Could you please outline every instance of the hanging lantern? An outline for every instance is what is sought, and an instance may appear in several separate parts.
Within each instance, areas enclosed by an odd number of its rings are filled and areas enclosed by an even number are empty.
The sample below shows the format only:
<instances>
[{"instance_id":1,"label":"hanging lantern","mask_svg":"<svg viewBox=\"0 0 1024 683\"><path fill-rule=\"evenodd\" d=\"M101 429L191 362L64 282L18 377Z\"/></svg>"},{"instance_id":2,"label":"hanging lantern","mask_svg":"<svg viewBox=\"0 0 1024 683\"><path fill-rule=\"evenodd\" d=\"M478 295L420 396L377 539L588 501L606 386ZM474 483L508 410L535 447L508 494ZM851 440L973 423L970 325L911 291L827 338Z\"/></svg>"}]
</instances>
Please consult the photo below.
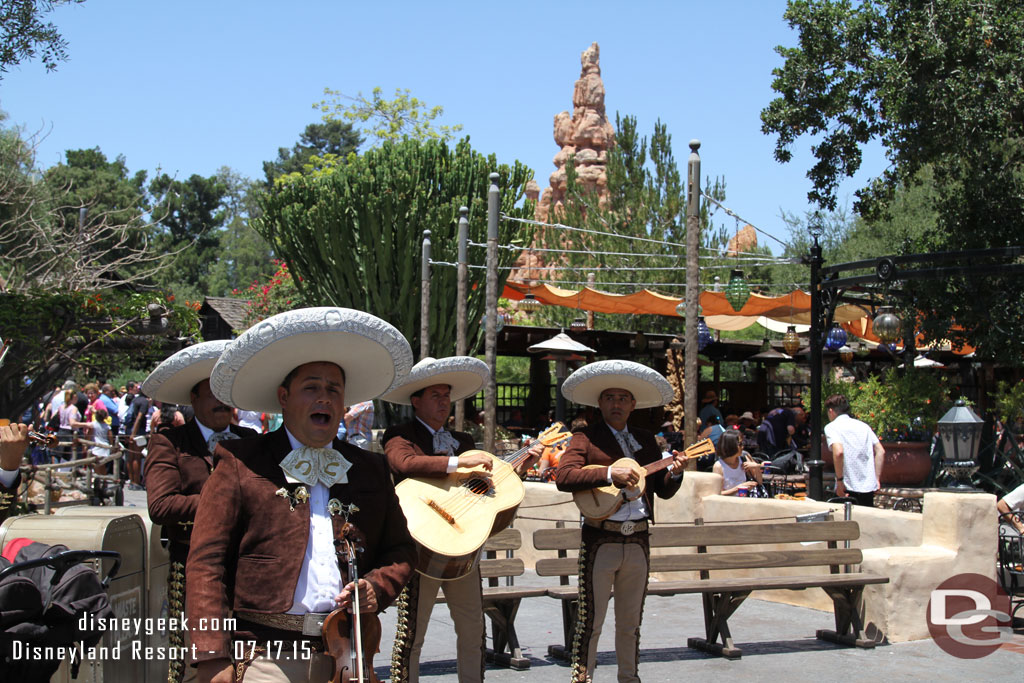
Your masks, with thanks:
<instances>
[{"instance_id":1,"label":"hanging lantern","mask_svg":"<svg viewBox=\"0 0 1024 683\"><path fill-rule=\"evenodd\" d=\"M882 343L887 344L892 344L900 337L902 321L895 314L893 308L888 306L880 308L878 315L873 319L872 330Z\"/></svg>"},{"instance_id":2,"label":"hanging lantern","mask_svg":"<svg viewBox=\"0 0 1024 683\"><path fill-rule=\"evenodd\" d=\"M832 351L838 351L841 347L845 346L848 338L845 330L837 323L833 323L833 327L830 329L826 339L825 346Z\"/></svg>"},{"instance_id":3,"label":"hanging lantern","mask_svg":"<svg viewBox=\"0 0 1024 683\"><path fill-rule=\"evenodd\" d=\"M843 363L848 364L853 361L854 352L853 348L844 344L844 345L839 348L838 352L840 359Z\"/></svg>"},{"instance_id":4,"label":"hanging lantern","mask_svg":"<svg viewBox=\"0 0 1024 683\"><path fill-rule=\"evenodd\" d=\"M702 315L701 317L698 317L697 330L698 351L703 351L707 346L713 342L713 337Z\"/></svg>"},{"instance_id":5,"label":"hanging lantern","mask_svg":"<svg viewBox=\"0 0 1024 683\"><path fill-rule=\"evenodd\" d=\"M529 313L539 310L543 305L532 293L527 293L523 299L517 304L517 309Z\"/></svg>"},{"instance_id":6,"label":"hanging lantern","mask_svg":"<svg viewBox=\"0 0 1024 683\"><path fill-rule=\"evenodd\" d=\"M684 298L675 308L675 311L678 316L685 318L686 314L686 303Z\"/></svg>"},{"instance_id":7,"label":"hanging lantern","mask_svg":"<svg viewBox=\"0 0 1024 683\"><path fill-rule=\"evenodd\" d=\"M734 311L740 311L750 296L750 290L744 278L742 269L732 269L730 279L725 289L725 297Z\"/></svg>"},{"instance_id":8,"label":"hanging lantern","mask_svg":"<svg viewBox=\"0 0 1024 683\"><path fill-rule=\"evenodd\" d=\"M782 339L783 347L787 354L791 356L795 355L800 348L801 342L794 325L790 325Z\"/></svg>"},{"instance_id":9,"label":"hanging lantern","mask_svg":"<svg viewBox=\"0 0 1024 683\"><path fill-rule=\"evenodd\" d=\"M581 332L587 330L586 320L583 318L575 318L570 324L570 332Z\"/></svg>"}]
</instances>

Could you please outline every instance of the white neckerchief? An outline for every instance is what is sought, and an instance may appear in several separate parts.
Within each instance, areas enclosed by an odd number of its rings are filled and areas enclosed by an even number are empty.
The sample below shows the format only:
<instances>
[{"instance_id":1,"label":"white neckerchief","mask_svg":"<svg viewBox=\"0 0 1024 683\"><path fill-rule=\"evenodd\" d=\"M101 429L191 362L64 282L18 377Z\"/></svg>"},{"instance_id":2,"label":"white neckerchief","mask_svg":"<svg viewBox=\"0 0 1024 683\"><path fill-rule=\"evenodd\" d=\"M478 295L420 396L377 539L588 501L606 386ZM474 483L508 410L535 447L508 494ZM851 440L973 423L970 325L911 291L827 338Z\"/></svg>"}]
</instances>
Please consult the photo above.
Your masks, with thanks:
<instances>
[{"instance_id":1,"label":"white neckerchief","mask_svg":"<svg viewBox=\"0 0 1024 683\"><path fill-rule=\"evenodd\" d=\"M621 431L618 431L609 424L608 426L618 442L623 453L626 457L635 458L635 453L639 452L642 448L640 444L628 430L628 426Z\"/></svg>"},{"instance_id":2,"label":"white neckerchief","mask_svg":"<svg viewBox=\"0 0 1024 683\"><path fill-rule=\"evenodd\" d=\"M220 432L216 432L202 423L196 417L195 422L200 431L203 440L207 445L209 452L212 454L216 446L219 441L237 439L241 437L230 431L230 427L226 428Z\"/></svg>"},{"instance_id":3,"label":"white neckerchief","mask_svg":"<svg viewBox=\"0 0 1024 683\"><path fill-rule=\"evenodd\" d=\"M447 430L443 426L440 430L435 430L429 425L418 417L416 419L429 430L432 436L432 446L434 453L442 453L450 456L454 456L460 445L457 439Z\"/></svg>"}]
</instances>

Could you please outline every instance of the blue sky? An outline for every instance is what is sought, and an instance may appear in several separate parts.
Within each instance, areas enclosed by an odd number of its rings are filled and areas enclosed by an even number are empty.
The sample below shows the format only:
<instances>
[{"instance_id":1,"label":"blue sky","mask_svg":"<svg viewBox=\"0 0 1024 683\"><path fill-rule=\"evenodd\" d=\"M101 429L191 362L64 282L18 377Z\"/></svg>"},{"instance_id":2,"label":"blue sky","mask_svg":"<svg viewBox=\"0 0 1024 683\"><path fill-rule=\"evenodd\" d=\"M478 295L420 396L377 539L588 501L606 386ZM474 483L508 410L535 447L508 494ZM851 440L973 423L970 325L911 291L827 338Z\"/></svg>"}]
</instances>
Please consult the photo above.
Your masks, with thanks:
<instances>
[{"instance_id":1,"label":"blue sky","mask_svg":"<svg viewBox=\"0 0 1024 683\"><path fill-rule=\"evenodd\" d=\"M773 98L771 69L781 64L775 45L795 45L795 35L783 20L784 0L584 2L343 2L183 1L156 3L125 0L90 0L49 14L69 43L70 59L50 74L36 60L13 68L0 80L0 107L14 124L46 133L38 148L38 163L45 168L62 161L64 150L99 146L109 159L123 154L131 171L160 169L178 176L209 175L224 165L252 178L262 178L262 162L275 157L278 147L291 147L307 124L320 118L312 106L327 87L350 94L407 87L419 99L445 107L444 124L462 124L476 149L506 163L518 159L535 170L538 183L545 188L557 148L552 137L554 115L570 108L574 82L579 77L581 52L593 42L599 43L608 112L636 115L641 132L649 136L658 117L667 124L683 174L691 137L701 139L702 176L725 177L728 207L759 228L785 241L789 234L780 212L803 214L808 209L806 171L812 160L807 140L795 147L794 161L783 166L773 160L773 138L761 134L759 112ZM884 169L885 157L877 146L866 155L861 174L842 186L841 201ZM733 231L735 222L719 213L716 220ZM780 245L760 237L778 253Z\"/></svg>"}]
</instances>

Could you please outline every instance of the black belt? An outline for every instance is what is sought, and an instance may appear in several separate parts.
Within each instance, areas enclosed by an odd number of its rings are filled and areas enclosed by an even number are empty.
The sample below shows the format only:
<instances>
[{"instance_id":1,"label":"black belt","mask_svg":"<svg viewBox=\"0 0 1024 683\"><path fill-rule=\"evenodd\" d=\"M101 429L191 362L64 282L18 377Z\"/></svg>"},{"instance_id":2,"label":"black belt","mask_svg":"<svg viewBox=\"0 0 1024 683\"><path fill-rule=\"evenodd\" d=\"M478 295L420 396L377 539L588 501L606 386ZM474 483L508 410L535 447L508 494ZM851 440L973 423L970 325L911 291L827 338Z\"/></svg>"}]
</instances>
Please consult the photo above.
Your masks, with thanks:
<instances>
[{"instance_id":1,"label":"black belt","mask_svg":"<svg viewBox=\"0 0 1024 683\"><path fill-rule=\"evenodd\" d=\"M649 526L648 519L620 521L596 520L588 518L584 518L584 523L588 526L605 531L625 536L629 536L635 533L647 531Z\"/></svg>"}]
</instances>

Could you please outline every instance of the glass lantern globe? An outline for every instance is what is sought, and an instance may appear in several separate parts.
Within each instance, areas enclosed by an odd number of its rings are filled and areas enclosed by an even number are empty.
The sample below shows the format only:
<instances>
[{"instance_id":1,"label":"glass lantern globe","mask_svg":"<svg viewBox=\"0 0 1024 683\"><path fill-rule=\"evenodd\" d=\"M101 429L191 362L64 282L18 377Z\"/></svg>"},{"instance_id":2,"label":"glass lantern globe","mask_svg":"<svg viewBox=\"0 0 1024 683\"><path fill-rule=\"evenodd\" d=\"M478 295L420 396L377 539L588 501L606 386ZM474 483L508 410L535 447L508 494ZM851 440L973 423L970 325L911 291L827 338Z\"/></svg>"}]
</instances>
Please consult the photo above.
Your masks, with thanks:
<instances>
[{"instance_id":1,"label":"glass lantern globe","mask_svg":"<svg viewBox=\"0 0 1024 683\"><path fill-rule=\"evenodd\" d=\"M782 344L786 353L791 356L795 355L800 348L801 342L794 325L790 325L783 337Z\"/></svg>"},{"instance_id":2,"label":"glass lantern globe","mask_svg":"<svg viewBox=\"0 0 1024 683\"><path fill-rule=\"evenodd\" d=\"M698 317L697 330L698 351L703 351L707 346L713 342L713 337L703 317Z\"/></svg>"},{"instance_id":3,"label":"glass lantern globe","mask_svg":"<svg viewBox=\"0 0 1024 683\"><path fill-rule=\"evenodd\" d=\"M528 293L517 305L518 310L521 310L527 313L531 313L537 310L543 306L543 303L536 299L536 298L532 293Z\"/></svg>"},{"instance_id":4,"label":"glass lantern globe","mask_svg":"<svg viewBox=\"0 0 1024 683\"><path fill-rule=\"evenodd\" d=\"M897 340L900 336L902 323L899 317L895 315L893 307L881 307L873 321L872 330L882 343L887 344L891 344Z\"/></svg>"},{"instance_id":5,"label":"glass lantern globe","mask_svg":"<svg viewBox=\"0 0 1024 683\"><path fill-rule=\"evenodd\" d=\"M838 351L841 347L845 346L848 338L846 331L837 323L833 323L832 327L829 331L826 340L825 345L828 350L834 351Z\"/></svg>"},{"instance_id":6,"label":"glass lantern globe","mask_svg":"<svg viewBox=\"0 0 1024 683\"><path fill-rule=\"evenodd\" d=\"M685 299L675 306L675 311L678 316L685 318L686 314L686 304Z\"/></svg>"},{"instance_id":7,"label":"glass lantern globe","mask_svg":"<svg viewBox=\"0 0 1024 683\"><path fill-rule=\"evenodd\" d=\"M730 279L725 289L725 297L734 311L740 311L750 297L750 289L744 278L743 271L739 269L732 269Z\"/></svg>"}]
</instances>

